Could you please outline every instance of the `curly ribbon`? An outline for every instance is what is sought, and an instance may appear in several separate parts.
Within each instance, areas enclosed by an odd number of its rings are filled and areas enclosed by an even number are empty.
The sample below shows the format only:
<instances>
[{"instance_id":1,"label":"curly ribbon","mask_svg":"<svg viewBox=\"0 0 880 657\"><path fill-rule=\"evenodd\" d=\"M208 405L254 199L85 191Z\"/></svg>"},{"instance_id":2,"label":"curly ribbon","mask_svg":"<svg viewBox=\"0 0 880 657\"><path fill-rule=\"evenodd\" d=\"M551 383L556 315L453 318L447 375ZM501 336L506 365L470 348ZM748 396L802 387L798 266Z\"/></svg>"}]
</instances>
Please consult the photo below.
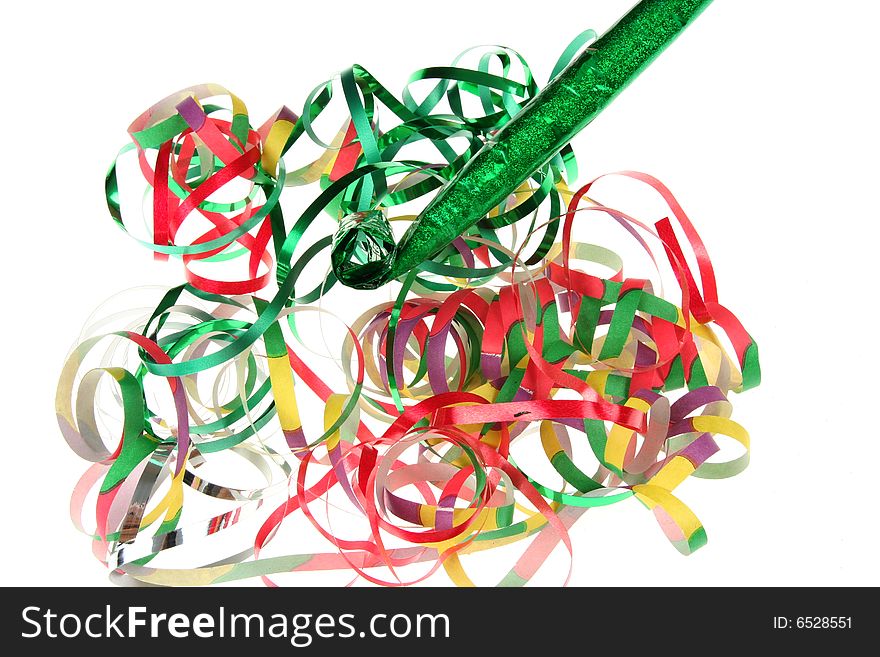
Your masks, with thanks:
<instances>
[{"instance_id":1,"label":"curly ribbon","mask_svg":"<svg viewBox=\"0 0 880 657\"><path fill-rule=\"evenodd\" d=\"M588 510L636 499L651 510L674 547L687 554L707 542L703 525L673 491L689 476L710 479L734 476L748 465L749 434L731 418L729 395L760 383L757 347L733 313L720 304L709 254L690 220L669 190L654 178L634 171L613 174L654 190L668 208L667 216L649 225L589 197L599 179L572 191L568 186L578 170L568 146L440 254L409 272L391 301L379 302L352 321L323 305L336 280L319 255L333 245L334 219L370 224L379 215L395 227L414 218L393 208L428 198L539 90L523 57L504 47L464 52L451 66L418 70L398 99L358 65L314 89L298 117L284 107L255 130L242 100L216 84L189 88L160 101L130 125L131 140L107 174L107 202L114 220L161 258L181 258L187 283L167 291L156 307L124 325L114 316L94 324L68 358L58 385L56 407L61 430L72 450L92 464L74 490L70 513L114 578L166 585L209 584L259 577L274 587L282 574L339 573L343 584L360 580L394 586L422 581L442 569L455 585L528 583L560 544L575 564L569 529ZM622 258L609 248L574 240L575 224L586 227L597 214L612 218L657 267L656 280L626 277ZM499 580L489 583L467 564L477 554L511 545L523 546ZM322 189L292 222L279 201L283 190L316 184ZM351 231L342 249L366 261L394 241ZM349 117L330 140L320 138L320 117L340 94ZM320 352L314 338L337 321L343 337ZM137 170L149 185L145 197L126 202ZM565 52L556 73L595 35L586 31ZM290 166L309 141L320 154ZM135 226L133 207L144 210L146 234ZM391 117L391 127L379 129L379 107Z\"/></svg>"}]
</instances>

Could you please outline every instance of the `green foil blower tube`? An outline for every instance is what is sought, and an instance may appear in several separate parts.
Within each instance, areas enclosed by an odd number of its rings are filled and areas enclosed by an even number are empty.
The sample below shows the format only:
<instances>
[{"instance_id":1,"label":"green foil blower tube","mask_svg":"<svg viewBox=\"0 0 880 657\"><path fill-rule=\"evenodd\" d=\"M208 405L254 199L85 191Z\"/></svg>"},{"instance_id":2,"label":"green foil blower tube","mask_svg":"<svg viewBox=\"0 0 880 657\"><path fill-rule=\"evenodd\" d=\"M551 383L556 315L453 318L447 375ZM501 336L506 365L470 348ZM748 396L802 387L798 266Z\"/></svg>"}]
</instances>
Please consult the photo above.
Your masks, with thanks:
<instances>
[{"instance_id":1,"label":"green foil blower tube","mask_svg":"<svg viewBox=\"0 0 880 657\"><path fill-rule=\"evenodd\" d=\"M429 203L410 226L396 246L386 221L378 212L361 213L344 218L335 236L331 258L335 275L345 285L361 289L374 289L408 272L436 255L499 204L521 184L546 164L581 130L588 124L634 79L710 4L711 0L643 0L636 5L609 30L576 58L481 148ZM372 235L372 248L366 249L366 263L353 262L354 236L359 230Z\"/></svg>"}]
</instances>

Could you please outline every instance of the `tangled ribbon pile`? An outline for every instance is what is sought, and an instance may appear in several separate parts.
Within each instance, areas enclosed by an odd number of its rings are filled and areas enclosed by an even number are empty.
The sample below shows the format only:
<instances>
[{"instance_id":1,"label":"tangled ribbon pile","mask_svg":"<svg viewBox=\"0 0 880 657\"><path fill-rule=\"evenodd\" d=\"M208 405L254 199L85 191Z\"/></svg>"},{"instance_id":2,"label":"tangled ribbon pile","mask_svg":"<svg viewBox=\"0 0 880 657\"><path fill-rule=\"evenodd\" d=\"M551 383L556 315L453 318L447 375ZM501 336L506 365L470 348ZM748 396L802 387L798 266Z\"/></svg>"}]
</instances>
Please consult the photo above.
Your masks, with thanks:
<instances>
[{"instance_id":1,"label":"tangled ribbon pile","mask_svg":"<svg viewBox=\"0 0 880 657\"><path fill-rule=\"evenodd\" d=\"M123 171L136 165L149 185L141 203L148 233L140 239L160 259L181 258L188 283L167 291L157 307L111 334L100 324L73 349L60 378L55 404L62 433L76 454L93 463L76 487L71 506L74 523L92 538L94 554L118 577L165 585L221 583L258 576L273 586L280 574L338 570L350 579L395 586L422 581L442 568L456 585L473 585L466 556L517 543L523 546L498 584L523 585L560 545L572 556L569 528L586 510L635 497L653 512L671 543L686 555L707 542L701 522L672 492L686 477L723 478L741 472L748 463L749 434L732 419L727 395L759 384L757 346L734 315L719 303L711 261L693 225L667 188L648 174L618 173L658 192L669 215L650 226L587 197L593 182L573 191L566 184L577 177L574 155L568 146L475 227L435 258L403 277L394 297L344 324L332 368L315 360L315 333L305 336L304 317L336 318L321 302L337 282L328 267L334 220L379 212L393 223L414 219L396 209L412 201L423 202L538 91L525 59L505 47L466 51L450 65L413 73L399 100L359 65L311 92L300 117L284 107L255 130L242 100L215 84L187 88L154 105L130 125L131 141L106 175L107 204L117 225L135 234ZM621 256L602 246L572 240L573 227L597 212L612 218L660 270L668 263L677 291L670 299L649 280L625 277ZM323 191L290 222L280 203L283 189L317 183ZM335 138L322 142L315 127L341 86L347 114ZM349 248L355 258L393 237L363 221L364 241ZM212 462L229 460L243 478L235 487L210 478ZM284 160L317 144L316 159L288 173ZM553 76L594 36L588 30L565 49ZM292 535L280 530L295 514L306 520ZM379 130L379 106L393 117L392 126ZM516 446L532 440L544 450L519 454ZM722 436L730 438L733 456L721 457ZM84 518L94 499L95 522ZM303 285L308 271L319 283ZM242 267L227 278L215 273ZM415 85L428 89L416 101Z\"/></svg>"}]
</instances>

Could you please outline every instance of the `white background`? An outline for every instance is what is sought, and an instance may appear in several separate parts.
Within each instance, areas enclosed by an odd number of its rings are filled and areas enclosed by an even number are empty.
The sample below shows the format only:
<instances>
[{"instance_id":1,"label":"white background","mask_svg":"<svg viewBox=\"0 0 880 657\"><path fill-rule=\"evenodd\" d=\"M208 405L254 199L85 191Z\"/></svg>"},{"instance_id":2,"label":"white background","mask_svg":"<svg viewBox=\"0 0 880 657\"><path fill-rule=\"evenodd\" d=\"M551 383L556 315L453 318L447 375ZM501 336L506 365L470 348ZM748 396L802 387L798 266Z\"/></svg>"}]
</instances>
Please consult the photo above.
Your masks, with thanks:
<instances>
[{"instance_id":1,"label":"white background","mask_svg":"<svg viewBox=\"0 0 880 657\"><path fill-rule=\"evenodd\" d=\"M589 513L576 525L575 585L880 585L876 493L878 457L876 319L878 127L876 28L880 20L877 3L849 1L720 0L575 141L584 179L623 168L651 172L670 186L692 216L713 256L723 302L738 313L761 347L764 385L734 400L734 417L752 432L752 466L734 480L688 482L684 497L707 527L710 545L685 559L668 546L649 513L633 502ZM54 386L63 359L91 310L111 294L133 286L177 283L181 272L175 263L158 263L113 226L103 203L103 175L136 114L174 90L203 81L223 84L246 100L256 123L284 103L297 110L313 85L357 61L398 92L413 69L447 63L463 48L480 43L507 44L525 54L542 84L565 44L586 26L602 31L627 9L631 0L481 3L441 0L437 2L189 3L156 1L148 3L4 3L2 11L2 159L4 313L2 324L2 583L10 585L104 585L107 577L67 518L69 492L85 465L65 445L53 417Z\"/></svg>"}]
</instances>

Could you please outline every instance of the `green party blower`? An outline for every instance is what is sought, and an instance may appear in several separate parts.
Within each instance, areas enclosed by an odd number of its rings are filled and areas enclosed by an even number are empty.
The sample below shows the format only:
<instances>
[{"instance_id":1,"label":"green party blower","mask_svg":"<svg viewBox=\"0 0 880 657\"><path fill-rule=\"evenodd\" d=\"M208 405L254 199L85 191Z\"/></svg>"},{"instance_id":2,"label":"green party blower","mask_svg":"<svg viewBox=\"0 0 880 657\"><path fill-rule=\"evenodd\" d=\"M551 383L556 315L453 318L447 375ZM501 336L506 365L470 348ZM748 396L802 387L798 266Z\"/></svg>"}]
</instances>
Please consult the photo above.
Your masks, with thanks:
<instances>
[{"instance_id":1,"label":"green party blower","mask_svg":"<svg viewBox=\"0 0 880 657\"><path fill-rule=\"evenodd\" d=\"M374 289L405 274L436 255L505 200L521 184L549 162L574 136L588 124L710 4L711 0L643 0L636 5L588 49L579 55L487 142L439 192L412 223L396 246L387 219L377 210L349 215L343 219L333 241L332 262L335 275L345 285L360 289Z\"/></svg>"}]
</instances>

